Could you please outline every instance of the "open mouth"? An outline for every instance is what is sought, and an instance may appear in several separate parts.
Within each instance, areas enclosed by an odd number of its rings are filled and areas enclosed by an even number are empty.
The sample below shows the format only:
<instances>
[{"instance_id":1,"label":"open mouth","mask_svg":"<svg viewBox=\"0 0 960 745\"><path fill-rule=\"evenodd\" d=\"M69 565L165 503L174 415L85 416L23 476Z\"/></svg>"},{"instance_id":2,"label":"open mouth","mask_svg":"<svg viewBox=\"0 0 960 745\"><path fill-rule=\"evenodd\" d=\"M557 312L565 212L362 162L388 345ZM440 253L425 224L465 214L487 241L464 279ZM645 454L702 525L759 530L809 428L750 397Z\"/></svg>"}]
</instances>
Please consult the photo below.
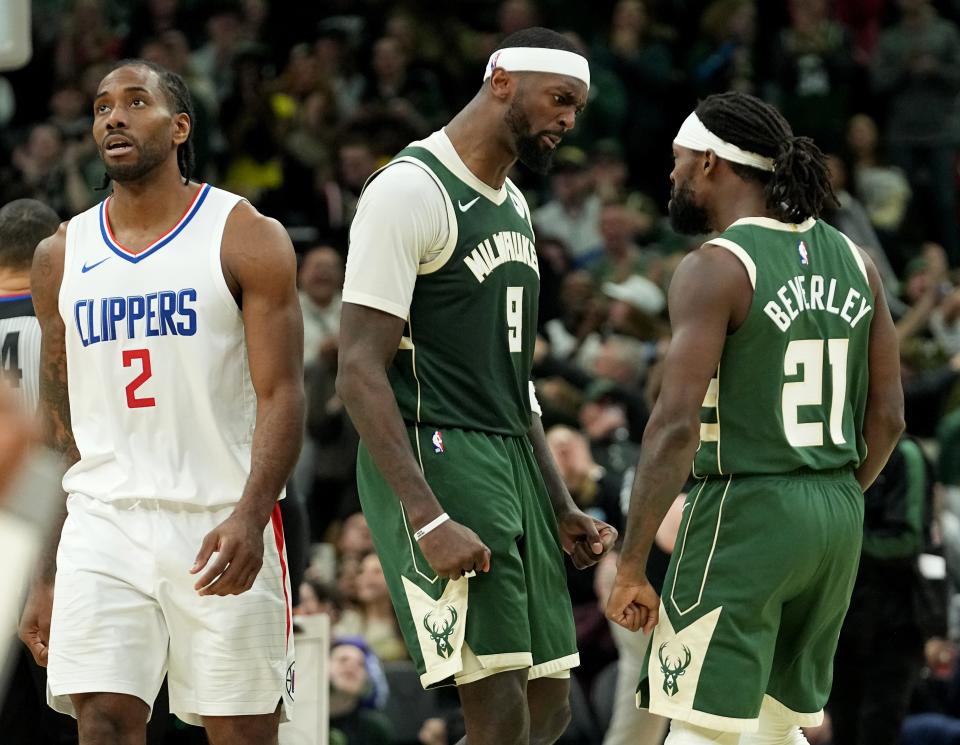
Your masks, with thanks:
<instances>
[{"instance_id":1,"label":"open mouth","mask_svg":"<svg viewBox=\"0 0 960 745\"><path fill-rule=\"evenodd\" d=\"M121 155L135 149L132 143L124 138L115 137L117 138L110 138L105 142L104 151L112 155Z\"/></svg>"},{"instance_id":2,"label":"open mouth","mask_svg":"<svg viewBox=\"0 0 960 745\"><path fill-rule=\"evenodd\" d=\"M545 134L540 136L540 140L551 150L555 150L561 141L561 138L555 135Z\"/></svg>"}]
</instances>

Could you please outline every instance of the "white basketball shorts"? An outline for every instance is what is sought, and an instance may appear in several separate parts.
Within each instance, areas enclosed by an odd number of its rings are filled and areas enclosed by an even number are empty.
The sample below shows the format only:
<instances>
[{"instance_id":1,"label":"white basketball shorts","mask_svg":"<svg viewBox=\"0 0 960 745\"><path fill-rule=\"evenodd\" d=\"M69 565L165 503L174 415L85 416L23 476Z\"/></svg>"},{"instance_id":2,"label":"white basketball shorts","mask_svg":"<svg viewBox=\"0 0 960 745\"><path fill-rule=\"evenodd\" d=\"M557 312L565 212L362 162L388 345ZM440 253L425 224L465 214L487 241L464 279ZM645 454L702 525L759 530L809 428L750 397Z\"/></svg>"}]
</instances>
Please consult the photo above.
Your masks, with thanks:
<instances>
[{"instance_id":1,"label":"white basketball shorts","mask_svg":"<svg viewBox=\"0 0 960 745\"><path fill-rule=\"evenodd\" d=\"M199 596L193 586L200 575L189 574L204 536L231 514L232 507L216 511L149 500L128 500L108 503L74 493L67 499L68 513L58 550L48 669L48 703L56 710L76 717L68 695L99 692L120 693L138 697L152 707L166 673L171 711L187 723L201 725L202 717L271 714L282 703L281 721L289 720L294 691L294 652L291 628L290 590L279 505L264 532L264 563L251 589L239 596Z\"/></svg>"}]
</instances>

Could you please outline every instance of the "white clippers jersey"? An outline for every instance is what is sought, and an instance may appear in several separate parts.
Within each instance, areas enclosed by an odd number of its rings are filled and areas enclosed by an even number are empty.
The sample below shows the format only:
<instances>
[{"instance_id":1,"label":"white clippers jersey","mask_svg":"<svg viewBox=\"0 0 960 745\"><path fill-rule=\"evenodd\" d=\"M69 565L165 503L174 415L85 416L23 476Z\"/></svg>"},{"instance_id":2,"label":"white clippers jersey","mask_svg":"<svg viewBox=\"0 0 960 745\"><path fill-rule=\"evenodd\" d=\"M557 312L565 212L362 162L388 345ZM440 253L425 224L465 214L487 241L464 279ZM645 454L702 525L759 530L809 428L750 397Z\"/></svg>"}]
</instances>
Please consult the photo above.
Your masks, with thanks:
<instances>
[{"instance_id":1,"label":"white clippers jersey","mask_svg":"<svg viewBox=\"0 0 960 745\"><path fill-rule=\"evenodd\" d=\"M242 197L203 184L180 221L145 250L134 255L116 241L109 224L109 199L72 219L67 227L64 271L58 305L66 326L66 348L72 429L81 458L64 476L64 490L107 501L123 499L156 499L206 508L237 503L249 473L256 401L251 383L242 317L221 270L221 240L228 215Z\"/></svg>"},{"instance_id":2,"label":"white clippers jersey","mask_svg":"<svg viewBox=\"0 0 960 745\"><path fill-rule=\"evenodd\" d=\"M41 331L34 313L31 295L16 295L0 296L0 380L5 380L19 396L27 411L33 412L37 409L39 397L39 367Z\"/></svg>"}]
</instances>

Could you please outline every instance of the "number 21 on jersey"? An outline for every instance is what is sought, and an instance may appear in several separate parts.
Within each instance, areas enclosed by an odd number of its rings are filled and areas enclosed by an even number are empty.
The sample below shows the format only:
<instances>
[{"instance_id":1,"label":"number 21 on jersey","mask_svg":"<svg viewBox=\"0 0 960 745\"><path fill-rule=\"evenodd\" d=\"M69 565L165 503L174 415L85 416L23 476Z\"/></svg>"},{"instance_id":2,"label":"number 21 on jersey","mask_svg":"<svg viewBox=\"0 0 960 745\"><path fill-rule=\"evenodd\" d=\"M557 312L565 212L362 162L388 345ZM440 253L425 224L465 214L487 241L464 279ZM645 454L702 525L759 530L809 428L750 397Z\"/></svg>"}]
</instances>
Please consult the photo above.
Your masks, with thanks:
<instances>
[{"instance_id":1,"label":"number 21 on jersey","mask_svg":"<svg viewBox=\"0 0 960 745\"><path fill-rule=\"evenodd\" d=\"M824 445L824 426L822 421L800 421L800 407L822 407L824 403L824 360L830 366L829 437L835 445L842 445L846 443L843 431L843 414L846 395L848 339L838 338L825 340L793 340L787 347L784 359L784 373L789 376L803 375L800 380L785 383L782 391L781 406L784 431L789 444L794 447L815 447Z\"/></svg>"}]
</instances>

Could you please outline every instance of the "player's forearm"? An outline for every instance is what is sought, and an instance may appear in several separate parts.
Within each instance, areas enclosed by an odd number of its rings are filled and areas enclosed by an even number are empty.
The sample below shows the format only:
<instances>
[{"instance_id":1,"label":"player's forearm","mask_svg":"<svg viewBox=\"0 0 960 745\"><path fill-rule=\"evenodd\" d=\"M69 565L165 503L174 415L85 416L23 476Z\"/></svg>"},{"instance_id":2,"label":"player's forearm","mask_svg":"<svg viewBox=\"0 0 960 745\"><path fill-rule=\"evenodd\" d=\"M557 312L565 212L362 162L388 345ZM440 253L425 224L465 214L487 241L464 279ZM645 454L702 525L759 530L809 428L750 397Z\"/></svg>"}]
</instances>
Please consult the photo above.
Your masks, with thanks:
<instances>
[{"instance_id":1,"label":"player's forearm","mask_svg":"<svg viewBox=\"0 0 960 745\"><path fill-rule=\"evenodd\" d=\"M894 400L870 401L867 406L863 429L863 433L867 448L867 456L857 469L855 475L864 492L874 482L889 458L904 428L902 397L890 396Z\"/></svg>"},{"instance_id":2,"label":"player's forearm","mask_svg":"<svg viewBox=\"0 0 960 745\"><path fill-rule=\"evenodd\" d=\"M67 378L67 369L62 324L48 323L43 325L43 335L41 345L41 361L39 375L39 411L44 443L62 459L65 467L70 468L81 459L72 431ZM56 572L56 555L63 524L66 518L66 493L62 498L62 512L41 556L39 567L39 579L52 582Z\"/></svg>"},{"instance_id":3,"label":"player's forearm","mask_svg":"<svg viewBox=\"0 0 960 745\"><path fill-rule=\"evenodd\" d=\"M341 367L337 380L337 391L344 403L357 431L383 477L400 499L412 527L419 528L444 511L426 481L414 455L404 423L384 369L376 364L351 364L341 356Z\"/></svg>"},{"instance_id":4,"label":"player's forearm","mask_svg":"<svg viewBox=\"0 0 960 745\"><path fill-rule=\"evenodd\" d=\"M279 386L266 395L258 392L257 410L251 457L251 470L236 511L249 514L264 526L270 518L280 493L286 484L299 456L303 436L305 403L302 385L297 381L292 381L285 385Z\"/></svg>"},{"instance_id":5,"label":"player's forearm","mask_svg":"<svg viewBox=\"0 0 960 745\"><path fill-rule=\"evenodd\" d=\"M645 569L648 556L659 528L668 510L680 492L688 476L698 442L697 422L681 417L659 416L655 410L645 432L636 476L634 481L620 561L621 570L641 574Z\"/></svg>"},{"instance_id":6,"label":"player's forearm","mask_svg":"<svg viewBox=\"0 0 960 745\"><path fill-rule=\"evenodd\" d=\"M552 455L547 445L540 415L533 414L532 423L527 435L530 441L549 495L555 515L559 515L566 511L577 508L558 470Z\"/></svg>"}]
</instances>

